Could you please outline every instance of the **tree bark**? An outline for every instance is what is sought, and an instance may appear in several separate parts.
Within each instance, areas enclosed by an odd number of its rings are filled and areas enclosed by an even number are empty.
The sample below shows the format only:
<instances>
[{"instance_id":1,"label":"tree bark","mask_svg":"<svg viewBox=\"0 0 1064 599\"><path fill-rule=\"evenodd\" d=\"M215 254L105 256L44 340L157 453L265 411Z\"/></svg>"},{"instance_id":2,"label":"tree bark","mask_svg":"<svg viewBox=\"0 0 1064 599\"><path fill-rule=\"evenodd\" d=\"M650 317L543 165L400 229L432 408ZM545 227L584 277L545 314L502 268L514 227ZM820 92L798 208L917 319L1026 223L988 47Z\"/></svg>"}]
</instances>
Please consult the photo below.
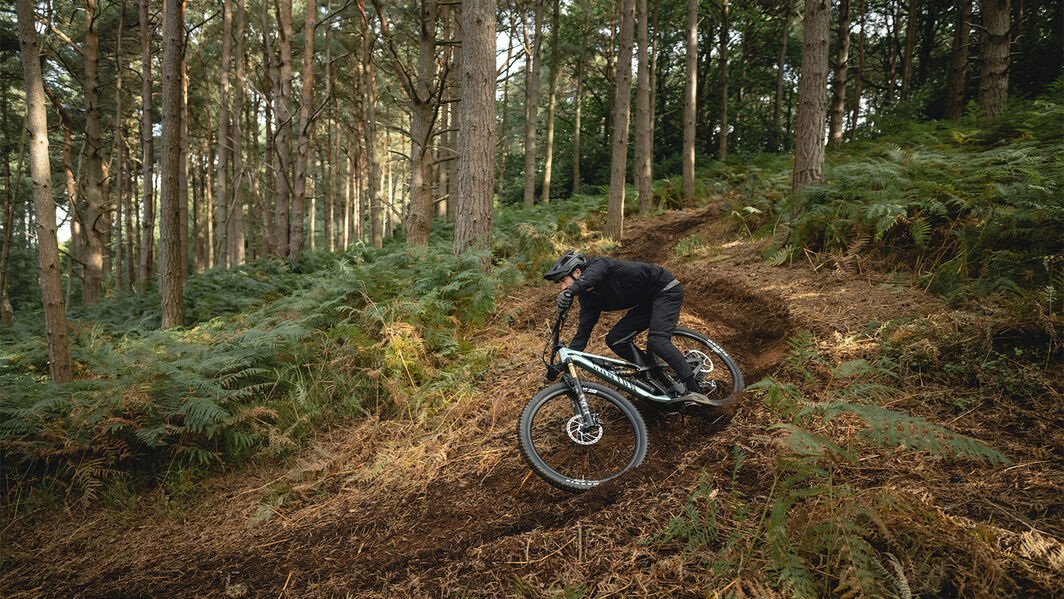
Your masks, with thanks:
<instances>
[{"instance_id":1,"label":"tree bark","mask_svg":"<svg viewBox=\"0 0 1064 599\"><path fill-rule=\"evenodd\" d=\"M839 20L837 32L837 50L835 66L835 76L832 82L832 98L830 110L828 144L834 146L841 142L843 134L843 119L845 111L846 90L848 74L850 37L849 0L840 0L838 9L839 13Z\"/></svg>"},{"instance_id":2,"label":"tree bark","mask_svg":"<svg viewBox=\"0 0 1064 599\"><path fill-rule=\"evenodd\" d=\"M436 38L435 29L438 16L437 0L425 0L421 5L421 14L419 31L417 73L412 90L411 155L411 201L407 215L407 243L413 246L428 246L433 207L431 149L433 142L433 125L438 107L438 102L433 87L436 70Z\"/></svg>"},{"instance_id":3,"label":"tree bark","mask_svg":"<svg viewBox=\"0 0 1064 599\"><path fill-rule=\"evenodd\" d=\"M777 151L782 151L781 121L782 113L783 94L784 72L792 19L794 11L794 0L788 0L783 26L780 52L777 63L776 78L776 85L770 147Z\"/></svg>"},{"instance_id":4,"label":"tree bark","mask_svg":"<svg viewBox=\"0 0 1064 599\"><path fill-rule=\"evenodd\" d=\"M510 79L510 69L513 56L513 41L516 36L516 28L514 24L514 11L510 11L510 26L507 37L508 41L506 60L502 78L503 97L501 108L501 124L499 130L499 146L497 166L497 195L502 196L504 189L506 170L506 162L509 143L508 123L509 105L509 93L512 86Z\"/></svg>"},{"instance_id":5,"label":"tree bark","mask_svg":"<svg viewBox=\"0 0 1064 599\"><path fill-rule=\"evenodd\" d=\"M293 128L291 107L292 89L292 0L278 0L276 7L278 26L278 47L277 76L274 89L275 135L275 158L276 164L275 181L276 197L274 207L273 253L278 256L286 256L289 246L290 220L290 206L292 199L292 176L291 133Z\"/></svg>"},{"instance_id":6,"label":"tree bark","mask_svg":"<svg viewBox=\"0 0 1064 599\"><path fill-rule=\"evenodd\" d=\"M728 0L721 0L722 21L721 25L719 50L720 58L720 136L718 142L718 159L722 161L726 160L727 154L728 120L728 48L729 26L729 9Z\"/></svg>"},{"instance_id":7,"label":"tree bark","mask_svg":"<svg viewBox=\"0 0 1064 599\"><path fill-rule=\"evenodd\" d=\"M461 12L463 51L461 73L461 102L459 106L461 127L458 152L460 159L457 172L456 193L458 204L455 211L454 253L459 254L468 249L485 250L491 247L493 193L495 120L495 64L496 0L463 0ZM485 270L490 270L490 255L486 255L482 263Z\"/></svg>"},{"instance_id":8,"label":"tree bark","mask_svg":"<svg viewBox=\"0 0 1064 599\"><path fill-rule=\"evenodd\" d=\"M918 0L909 0L907 9L906 30L906 39L903 57L903 71L902 76L901 99L903 102L908 100L912 80L913 60L913 56L917 23Z\"/></svg>"},{"instance_id":9,"label":"tree bark","mask_svg":"<svg viewBox=\"0 0 1064 599\"><path fill-rule=\"evenodd\" d=\"M578 193L581 177L581 144L582 122L583 86L588 33L590 30L589 26L590 10L585 8L585 20L581 37L576 72L576 81L574 95L575 108L574 121L574 128L572 144L573 163L572 194Z\"/></svg>"},{"instance_id":10,"label":"tree bark","mask_svg":"<svg viewBox=\"0 0 1064 599\"><path fill-rule=\"evenodd\" d=\"M694 198L696 122L698 39L698 0L688 0L686 60L686 76L684 103L682 164L682 176L683 196L686 201Z\"/></svg>"},{"instance_id":11,"label":"tree bark","mask_svg":"<svg viewBox=\"0 0 1064 599\"><path fill-rule=\"evenodd\" d=\"M542 32L542 11L539 0L531 0L534 24L534 31L530 34L527 27L527 14L524 19L526 63L525 94L525 142L524 205L529 206L534 205L535 195L536 130L538 123L538 105L540 70L540 56Z\"/></svg>"},{"instance_id":12,"label":"tree bark","mask_svg":"<svg viewBox=\"0 0 1064 599\"><path fill-rule=\"evenodd\" d=\"M235 0L235 87L233 92L232 151L233 186L228 208L226 237L228 241L227 254L231 268L244 263L245 257L245 241L243 212L245 183L245 170L243 152L243 143L244 129L242 125L245 110L246 70L245 40L246 34L246 13L244 0Z\"/></svg>"},{"instance_id":13,"label":"tree bark","mask_svg":"<svg viewBox=\"0 0 1064 599\"><path fill-rule=\"evenodd\" d=\"M306 4L301 100L294 182L294 188L290 226L290 244L288 250L288 258L294 260L301 255L304 244L304 217L310 146L310 137L312 125L315 80L313 67L314 43L314 33L317 14L317 0L309 0Z\"/></svg>"},{"instance_id":14,"label":"tree bark","mask_svg":"<svg viewBox=\"0 0 1064 599\"><path fill-rule=\"evenodd\" d=\"M115 165L114 179L116 191L115 197L116 221L114 228L114 253L116 289L128 291L132 283L125 275L125 243L123 226L131 217L128 209L126 189L126 170L123 129L124 125L123 91L122 87L124 66L122 53L125 18L125 5L123 1L120 5L115 47L115 90L114 101L115 105L113 158Z\"/></svg>"},{"instance_id":15,"label":"tree bark","mask_svg":"<svg viewBox=\"0 0 1064 599\"><path fill-rule=\"evenodd\" d=\"M377 135L376 112L377 95L376 88L376 73L369 24L363 4L363 0L359 0L361 12L363 16L363 34L361 43L362 59L366 80L365 91L363 95L364 121L364 132L368 178L369 212L369 232L371 245L375 248L382 248L384 235L383 210L381 194L381 179L379 161L377 155Z\"/></svg>"},{"instance_id":16,"label":"tree bark","mask_svg":"<svg viewBox=\"0 0 1064 599\"><path fill-rule=\"evenodd\" d=\"M865 71L865 63L866 17L867 9L866 0L861 0L859 11L860 11L860 27L858 51L858 60L856 76L854 78L854 90L852 96L850 110L850 137L852 140L855 136L861 107L862 87Z\"/></svg>"},{"instance_id":17,"label":"tree bark","mask_svg":"<svg viewBox=\"0 0 1064 599\"><path fill-rule=\"evenodd\" d=\"M106 243L109 234L104 194L103 147L100 119L100 108L98 70L99 44L97 29L97 9L96 0L85 0L85 18L86 26L84 46L84 72L85 137L86 167L84 216L85 256L80 256L85 268L82 284L82 304L88 305L98 302L103 296L103 261Z\"/></svg>"},{"instance_id":18,"label":"tree bark","mask_svg":"<svg viewBox=\"0 0 1064 599\"><path fill-rule=\"evenodd\" d=\"M638 55L636 106L636 123L635 130L636 138L634 160L634 181L639 197L640 212L646 214L652 207L651 176L651 154L652 150L650 106L650 72L648 42L648 27L647 0L637 0L636 12Z\"/></svg>"},{"instance_id":19,"label":"tree bark","mask_svg":"<svg viewBox=\"0 0 1064 599\"><path fill-rule=\"evenodd\" d=\"M553 0L551 44L551 62L549 82L548 101L547 127L545 139L544 172L541 193L541 203L545 204L549 203L550 198L554 140L554 125L557 96L557 81L560 68L560 62L558 54L558 40L560 33L560 11L559 0Z\"/></svg>"},{"instance_id":20,"label":"tree bark","mask_svg":"<svg viewBox=\"0 0 1064 599\"><path fill-rule=\"evenodd\" d=\"M6 326L12 324L14 316L13 307L10 302L9 296L10 266L10 256L13 238L14 223L14 208L16 196L12 182L10 159L6 157L3 161L3 175L5 187L3 198L3 205L2 238L0 238L0 323ZM4 94L0 101L0 126L8 130L10 95ZM19 144L18 171L21 179L22 163L24 154L26 129L23 129ZM6 146L5 155L10 147Z\"/></svg>"},{"instance_id":21,"label":"tree bark","mask_svg":"<svg viewBox=\"0 0 1064 599\"><path fill-rule=\"evenodd\" d=\"M54 383L65 383L73 380L72 364L67 337L67 326L63 299L54 202L52 195L50 163L48 145L45 99L39 49L31 0L17 0L16 4L23 75L26 87L27 125L29 137L29 162L35 208L41 286L49 357L49 372Z\"/></svg>"},{"instance_id":22,"label":"tree bark","mask_svg":"<svg viewBox=\"0 0 1064 599\"><path fill-rule=\"evenodd\" d=\"M143 287L153 276L153 267L155 263L154 240L154 231L155 215L153 169L154 158L153 143L153 111L151 42L152 24L149 19L148 6L149 0L139 0L139 16L141 47L142 51L141 62L142 85L141 90L141 123L142 209L138 271L138 283Z\"/></svg>"},{"instance_id":23,"label":"tree bark","mask_svg":"<svg viewBox=\"0 0 1064 599\"><path fill-rule=\"evenodd\" d=\"M1009 74L1010 62L1009 58L1010 46L1010 0L982 0L983 28L983 50L978 101L981 115L985 117L997 117L1004 111L1008 96Z\"/></svg>"},{"instance_id":24,"label":"tree bark","mask_svg":"<svg viewBox=\"0 0 1064 599\"><path fill-rule=\"evenodd\" d=\"M184 0L167 0L165 4L162 103L162 155L161 160L159 286L162 309L161 327L165 329L183 325L183 319L180 223L180 191L182 84L181 64L184 45Z\"/></svg>"},{"instance_id":25,"label":"tree bark","mask_svg":"<svg viewBox=\"0 0 1064 599\"><path fill-rule=\"evenodd\" d=\"M620 239L623 234L624 207L632 82L631 64L633 51L635 0L622 0L621 9L621 23L615 80L616 84L612 136L611 173L605 235L612 239Z\"/></svg>"},{"instance_id":26,"label":"tree bark","mask_svg":"<svg viewBox=\"0 0 1064 599\"><path fill-rule=\"evenodd\" d=\"M963 114L966 66L968 61L968 50L971 28L972 0L957 0L956 5L957 13L954 31L953 43L949 63L949 71L944 113L945 118L952 121L959 121Z\"/></svg>"},{"instance_id":27,"label":"tree bark","mask_svg":"<svg viewBox=\"0 0 1064 599\"><path fill-rule=\"evenodd\" d=\"M216 233L214 240L214 254L218 263L226 267L233 266L228 255L229 245L227 236L229 231L229 183L231 179L229 172L231 142L229 130L230 118L230 75L232 36L232 8L233 0L223 0L223 20L221 61L219 79L219 100L215 171L215 200L214 229Z\"/></svg>"},{"instance_id":28,"label":"tree bark","mask_svg":"<svg viewBox=\"0 0 1064 599\"><path fill-rule=\"evenodd\" d=\"M830 29L830 3L826 0L807 0L804 22L802 63L798 91L798 106L795 128L795 153L792 183L792 191L798 191L807 184L822 180L822 167L824 159L824 147L826 100L826 86L828 75L828 41Z\"/></svg>"}]
</instances>

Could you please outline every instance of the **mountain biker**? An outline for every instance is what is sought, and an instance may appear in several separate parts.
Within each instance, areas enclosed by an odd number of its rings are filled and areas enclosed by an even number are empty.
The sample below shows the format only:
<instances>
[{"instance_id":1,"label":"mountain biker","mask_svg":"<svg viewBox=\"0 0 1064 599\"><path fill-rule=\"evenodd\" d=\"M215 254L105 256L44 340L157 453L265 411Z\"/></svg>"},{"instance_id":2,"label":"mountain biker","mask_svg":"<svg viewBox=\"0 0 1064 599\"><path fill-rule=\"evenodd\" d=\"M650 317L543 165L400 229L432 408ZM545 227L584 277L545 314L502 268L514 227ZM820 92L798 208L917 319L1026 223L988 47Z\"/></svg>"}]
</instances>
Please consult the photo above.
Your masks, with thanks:
<instances>
[{"instance_id":1,"label":"mountain biker","mask_svg":"<svg viewBox=\"0 0 1064 599\"><path fill-rule=\"evenodd\" d=\"M635 336L647 329L647 349L667 362L683 381L687 393L676 400L708 405L710 400L701 392L692 369L681 352L670 341L677 324L684 296L682 285L662 267L650 264L603 257L585 258L581 253L571 250L556 261L543 278L561 284L562 289L557 298L558 309L563 312L570 307L575 296L580 298L579 328L568 347L580 351L586 347L593 329L603 311L629 310L606 335L606 343L620 358L642 365L645 356L634 344Z\"/></svg>"}]
</instances>

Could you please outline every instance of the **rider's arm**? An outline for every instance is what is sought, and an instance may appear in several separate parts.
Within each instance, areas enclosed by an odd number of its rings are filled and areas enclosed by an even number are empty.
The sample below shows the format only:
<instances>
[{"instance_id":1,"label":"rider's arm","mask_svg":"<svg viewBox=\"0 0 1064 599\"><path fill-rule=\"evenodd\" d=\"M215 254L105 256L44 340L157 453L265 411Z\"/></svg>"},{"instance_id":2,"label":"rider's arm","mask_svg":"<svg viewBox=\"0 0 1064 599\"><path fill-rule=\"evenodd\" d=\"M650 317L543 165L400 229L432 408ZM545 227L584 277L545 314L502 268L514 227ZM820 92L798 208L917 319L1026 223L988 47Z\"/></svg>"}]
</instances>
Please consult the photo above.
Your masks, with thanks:
<instances>
[{"instance_id":1,"label":"rider's arm","mask_svg":"<svg viewBox=\"0 0 1064 599\"><path fill-rule=\"evenodd\" d=\"M588 303L581 300L581 308L577 332L569 345L570 348L581 352L587 345L592 331L599 318L601 312L599 308L586 305Z\"/></svg>"},{"instance_id":2,"label":"rider's arm","mask_svg":"<svg viewBox=\"0 0 1064 599\"><path fill-rule=\"evenodd\" d=\"M579 295L586 290L592 288L603 281L608 273L609 263L605 258L592 258L586 265L579 276L568 289L575 295Z\"/></svg>"}]
</instances>

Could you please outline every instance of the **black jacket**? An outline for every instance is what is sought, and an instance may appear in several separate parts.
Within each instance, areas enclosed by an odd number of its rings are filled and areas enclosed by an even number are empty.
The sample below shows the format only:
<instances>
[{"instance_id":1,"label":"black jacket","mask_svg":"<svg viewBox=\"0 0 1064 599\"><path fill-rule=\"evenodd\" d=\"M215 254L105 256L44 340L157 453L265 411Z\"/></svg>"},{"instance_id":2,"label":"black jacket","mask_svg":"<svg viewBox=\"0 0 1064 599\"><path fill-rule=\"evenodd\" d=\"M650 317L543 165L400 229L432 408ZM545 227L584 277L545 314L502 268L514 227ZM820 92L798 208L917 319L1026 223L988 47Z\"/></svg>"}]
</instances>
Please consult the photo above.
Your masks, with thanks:
<instances>
[{"instance_id":1,"label":"black jacket","mask_svg":"<svg viewBox=\"0 0 1064 599\"><path fill-rule=\"evenodd\" d=\"M620 260L604 257L593 257L588 260L580 276L569 288L580 300L581 307L578 330L570 345L571 349L582 350L586 347L592 331L602 312L628 309L648 303L667 285L674 280L673 276L660 266L645 263Z\"/></svg>"}]
</instances>

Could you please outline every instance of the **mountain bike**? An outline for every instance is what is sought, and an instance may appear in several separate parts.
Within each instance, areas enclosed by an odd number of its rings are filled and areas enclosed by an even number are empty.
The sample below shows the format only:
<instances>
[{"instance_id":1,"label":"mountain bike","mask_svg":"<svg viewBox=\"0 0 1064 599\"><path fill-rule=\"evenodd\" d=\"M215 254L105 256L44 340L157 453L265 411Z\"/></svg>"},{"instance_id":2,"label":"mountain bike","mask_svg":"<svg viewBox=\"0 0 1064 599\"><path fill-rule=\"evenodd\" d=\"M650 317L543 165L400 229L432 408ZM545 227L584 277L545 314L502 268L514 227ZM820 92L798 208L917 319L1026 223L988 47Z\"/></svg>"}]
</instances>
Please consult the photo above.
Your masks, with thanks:
<instances>
[{"instance_id":1,"label":"mountain bike","mask_svg":"<svg viewBox=\"0 0 1064 599\"><path fill-rule=\"evenodd\" d=\"M562 380L539 391L524 408L518 424L519 445L523 456L533 470L549 484L569 492L582 492L618 477L642 463L647 451L647 431L642 417L632 402L612 387L583 379L577 374L579 368L652 406L667 412L709 409L680 399L687 391L673 369L652 353L637 349L635 362L569 349L559 338L569 311L562 311L555 321L542 358L550 380L561 374ZM720 345L695 330L677 326L670 340L684 355L696 376L701 391L713 406L725 406L735 400L743 389L743 378L737 364Z\"/></svg>"}]
</instances>

